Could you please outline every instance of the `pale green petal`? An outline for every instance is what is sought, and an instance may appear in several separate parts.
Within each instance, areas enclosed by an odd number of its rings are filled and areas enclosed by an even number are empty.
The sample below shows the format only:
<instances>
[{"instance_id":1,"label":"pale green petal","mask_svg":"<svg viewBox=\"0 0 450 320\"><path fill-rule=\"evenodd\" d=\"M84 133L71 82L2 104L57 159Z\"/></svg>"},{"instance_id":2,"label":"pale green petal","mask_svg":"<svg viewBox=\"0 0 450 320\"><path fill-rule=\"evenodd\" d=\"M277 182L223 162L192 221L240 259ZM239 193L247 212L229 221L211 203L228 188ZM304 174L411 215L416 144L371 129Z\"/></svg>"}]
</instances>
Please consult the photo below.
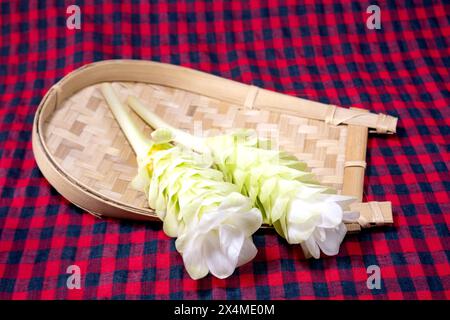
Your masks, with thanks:
<instances>
[{"instance_id":1,"label":"pale green petal","mask_svg":"<svg viewBox=\"0 0 450 320\"><path fill-rule=\"evenodd\" d=\"M167 143L173 140L173 134L171 130L167 128L161 128L157 129L151 134L152 138L155 143Z\"/></svg>"},{"instance_id":2,"label":"pale green petal","mask_svg":"<svg viewBox=\"0 0 450 320\"><path fill-rule=\"evenodd\" d=\"M166 234L171 237L177 237L178 235L178 226L179 222L177 220L177 216L175 211L167 211L164 218L163 225L163 229Z\"/></svg>"},{"instance_id":3,"label":"pale green petal","mask_svg":"<svg viewBox=\"0 0 450 320\"><path fill-rule=\"evenodd\" d=\"M288 196L279 195L276 199L272 208L271 220L274 222L278 220L284 215L286 214L286 210L291 200Z\"/></svg>"}]
</instances>

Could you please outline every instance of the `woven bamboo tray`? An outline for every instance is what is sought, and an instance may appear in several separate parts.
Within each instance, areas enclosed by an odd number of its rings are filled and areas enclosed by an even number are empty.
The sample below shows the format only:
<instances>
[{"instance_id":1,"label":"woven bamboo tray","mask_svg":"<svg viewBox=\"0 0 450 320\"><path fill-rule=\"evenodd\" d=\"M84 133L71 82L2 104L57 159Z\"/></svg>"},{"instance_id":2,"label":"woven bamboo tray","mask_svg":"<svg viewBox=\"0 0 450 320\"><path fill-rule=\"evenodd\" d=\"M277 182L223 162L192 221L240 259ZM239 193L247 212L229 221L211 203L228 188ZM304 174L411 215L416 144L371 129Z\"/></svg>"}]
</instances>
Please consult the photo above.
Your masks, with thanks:
<instances>
[{"instance_id":1,"label":"woven bamboo tray","mask_svg":"<svg viewBox=\"0 0 450 320\"><path fill-rule=\"evenodd\" d=\"M377 202L361 203L362 199L368 132L395 133L397 119L388 115L370 113L364 110L351 108L347 109L306 100L247 85L183 67L147 61L123 60L109 60L86 65L69 74L50 88L38 107L33 126L33 149L38 166L49 182L67 199L95 216L105 216L141 220L159 220L148 206L144 194L131 188L130 183L137 170L135 156L102 96L98 85L103 82L112 82L119 97L124 100L131 94L138 96L150 108L172 125L195 134L209 135L226 132L235 128L255 128L260 136L274 139L280 148L294 154L308 165L309 169L316 174L321 183L334 187L340 194L353 195L360 200L354 207L362 213L359 223L348 225L349 231L357 231L364 227L393 223L390 202ZM150 134L152 129L130 111L146 133Z\"/></svg>"}]
</instances>

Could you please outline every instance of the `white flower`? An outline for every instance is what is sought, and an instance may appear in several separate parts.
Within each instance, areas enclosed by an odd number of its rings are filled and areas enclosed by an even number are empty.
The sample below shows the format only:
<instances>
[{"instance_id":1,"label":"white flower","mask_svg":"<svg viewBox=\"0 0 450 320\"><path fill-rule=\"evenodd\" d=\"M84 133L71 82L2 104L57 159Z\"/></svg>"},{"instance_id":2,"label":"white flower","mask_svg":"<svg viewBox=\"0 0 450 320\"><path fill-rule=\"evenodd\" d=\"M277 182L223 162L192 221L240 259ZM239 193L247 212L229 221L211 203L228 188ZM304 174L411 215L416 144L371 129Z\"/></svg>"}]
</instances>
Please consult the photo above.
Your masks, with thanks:
<instances>
[{"instance_id":1,"label":"white flower","mask_svg":"<svg viewBox=\"0 0 450 320\"><path fill-rule=\"evenodd\" d=\"M221 204L221 205L212 211L204 213L196 219L192 220L181 234L176 241L176 247L182 256L186 268L190 276L194 279L198 279L206 276L210 272L215 276L222 279L228 277L234 272L235 268L248 262L255 257L257 250L253 243L251 235L262 225L262 219L261 214L258 209L253 208L250 200L238 193L231 193Z\"/></svg>"},{"instance_id":2,"label":"white flower","mask_svg":"<svg viewBox=\"0 0 450 320\"><path fill-rule=\"evenodd\" d=\"M359 218L359 213L346 211L350 203L356 200L352 197L320 193L307 197L298 197L294 199L287 213L286 236L288 242L297 244L300 243L306 257L312 256L317 259L320 257L320 251L329 256L338 254L340 245L345 236L347 230L344 222L350 222L355 221Z\"/></svg>"},{"instance_id":3,"label":"white flower","mask_svg":"<svg viewBox=\"0 0 450 320\"><path fill-rule=\"evenodd\" d=\"M349 197L332 195L335 191L319 183L312 173L308 171L306 163L300 161L294 156L272 148L269 142L258 139L255 130L239 130L232 134L205 138L195 137L170 126L157 116L138 103L130 103L131 107L141 115L153 128L168 128L174 132L174 142L203 154L211 154L216 168L222 172L224 180L235 185L238 191L249 198L254 206L260 209L264 223L274 226L277 232L290 243L300 244L307 255L319 258L321 249L326 255L334 255L338 253L340 245L347 231L344 222L355 221L359 215L357 212L347 212L349 204L356 199ZM201 248L190 249L188 244L180 241L180 250L187 252L184 256L186 264L192 263L196 268L192 267L190 273L203 275L216 266L211 262L211 269L208 263L214 248L221 248L220 255L226 255L224 248L219 246L222 240L217 240L212 244L202 244ZM186 238L209 237L209 229L205 227L203 233L191 232ZM236 252L233 256L233 261L237 261ZM212 238L222 239L218 234ZM209 258L204 257L206 251ZM230 272L228 267L226 274ZM196 253L191 255L191 251Z\"/></svg>"}]
</instances>

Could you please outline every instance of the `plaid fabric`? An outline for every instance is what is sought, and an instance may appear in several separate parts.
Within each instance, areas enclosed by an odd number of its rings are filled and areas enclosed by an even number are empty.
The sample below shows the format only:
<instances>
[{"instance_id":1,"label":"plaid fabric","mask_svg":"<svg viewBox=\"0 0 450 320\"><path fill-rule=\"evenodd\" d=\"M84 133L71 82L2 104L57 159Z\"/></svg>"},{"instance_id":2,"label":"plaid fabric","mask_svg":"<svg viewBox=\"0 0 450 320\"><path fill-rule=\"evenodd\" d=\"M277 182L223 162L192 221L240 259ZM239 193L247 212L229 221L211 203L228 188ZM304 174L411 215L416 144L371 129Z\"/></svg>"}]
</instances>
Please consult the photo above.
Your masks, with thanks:
<instances>
[{"instance_id":1,"label":"plaid fabric","mask_svg":"<svg viewBox=\"0 0 450 320\"><path fill-rule=\"evenodd\" d=\"M402 1L377 2L381 9L381 31L366 28L367 8L374 1L256 1L252 2L190 1L151 2L132 1L126 4L121 1L5 1L0 6L0 299L210 299L348 298L353 299L444 299L450 297L449 234L449 103L449 5L435 1ZM345 106L354 106L399 117L398 134L393 136L371 136L368 147L365 200L392 201L395 218L394 226L369 230L347 237L338 256L319 260L301 261L298 247L289 246L272 231L260 231L253 237L260 253L251 263L241 267L229 279L221 280L209 276L199 281L190 280L172 240L163 234L160 224L97 219L72 205L58 194L43 177L35 163L31 146L32 121L39 102L49 87L69 72L87 63L116 57L161 61L189 67L300 97ZM68 30L66 8L75 3L81 7L81 30ZM66 285L69 265L79 265L81 272L81 289L69 290ZM369 290L366 284L369 265L379 265L381 272L381 288Z\"/></svg>"}]
</instances>

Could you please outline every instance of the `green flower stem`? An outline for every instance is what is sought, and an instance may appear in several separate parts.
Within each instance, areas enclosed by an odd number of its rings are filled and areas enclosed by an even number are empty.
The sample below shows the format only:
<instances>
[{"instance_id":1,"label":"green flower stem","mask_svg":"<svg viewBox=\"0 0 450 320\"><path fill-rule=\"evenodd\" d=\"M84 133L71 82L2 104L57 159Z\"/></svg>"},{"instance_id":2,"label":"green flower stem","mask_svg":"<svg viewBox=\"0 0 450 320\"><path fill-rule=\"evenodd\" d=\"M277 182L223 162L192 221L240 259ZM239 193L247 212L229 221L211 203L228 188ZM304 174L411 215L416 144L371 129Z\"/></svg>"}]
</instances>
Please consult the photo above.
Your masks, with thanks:
<instances>
[{"instance_id":1,"label":"green flower stem","mask_svg":"<svg viewBox=\"0 0 450 320\"><path fill-rule=\"evenodd\" d=\"M132 118L130 114L125 107L120 101L115 94L111 84L107 83L103 83L101 86L101 91L106 99L110 109L133 149L135 153L138 158L144 158L147 154L153 143L150 139L145 137L141 130L139 129L137 124Z\"/></svg>"},{"instance_id":2,"label":"green flower stem","mask_svg":"<svg viewBox=\"0 0 450 320\"><path fill-rule=\"evenodd\" d=\"M205 153L209 152L209 150L204 143L204 139L194 136L176 128L167 123L157 115L150 110L140 102L140 100L133 96L128 96L128 102L129 106L146 122L154 129L169 129L172 133L174 135L173 140L177 143L187 148L191 149L200 153Z\"/></svg>"}]
</instances>

